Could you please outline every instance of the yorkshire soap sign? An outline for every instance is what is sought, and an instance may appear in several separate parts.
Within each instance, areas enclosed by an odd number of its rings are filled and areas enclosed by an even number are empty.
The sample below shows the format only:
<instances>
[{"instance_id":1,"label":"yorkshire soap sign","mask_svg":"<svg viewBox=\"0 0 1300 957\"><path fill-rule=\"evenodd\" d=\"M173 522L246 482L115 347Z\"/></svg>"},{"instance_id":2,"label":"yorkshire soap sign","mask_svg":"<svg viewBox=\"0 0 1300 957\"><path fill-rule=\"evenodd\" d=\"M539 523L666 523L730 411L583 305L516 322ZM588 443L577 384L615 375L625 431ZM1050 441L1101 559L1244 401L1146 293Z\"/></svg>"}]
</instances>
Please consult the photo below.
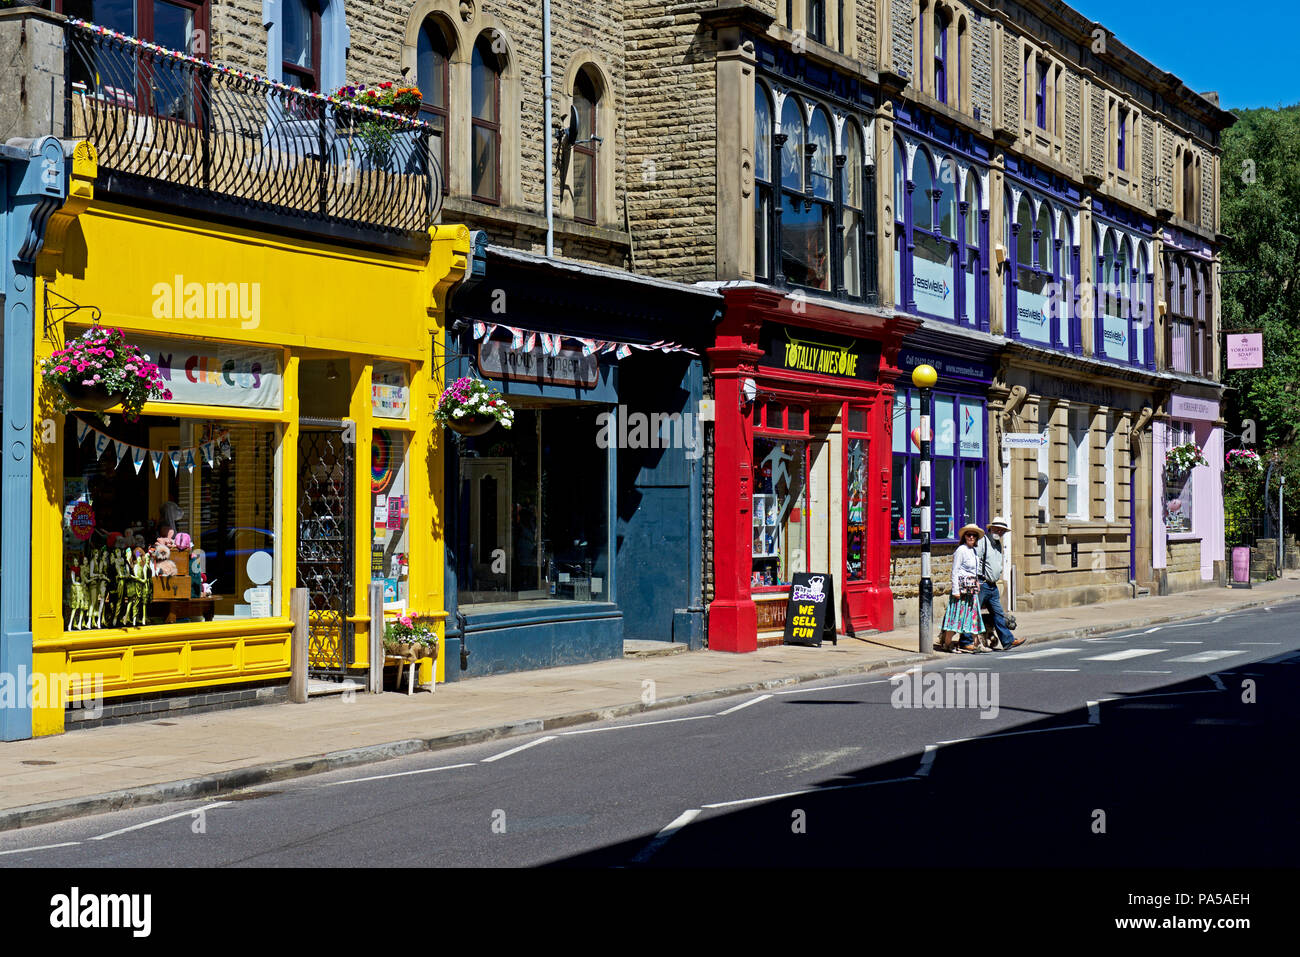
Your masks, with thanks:
<instances>
[{"instance_id":1,"label":"yorkshire soap sign","mask_svg":"<svg viewBox=\"0 0 1300 957\"><path fill-rule=\"evenodd\" d=\"M1231 369L1250 369L1263 367L1263 352L1262 333L1229 333L1226 337L1226 368Z\"/></svg>"},{"instance_id":2,"label":"yorkshire soap sign","mask_svg":"<svg viewBox=\"0 0 1300 957\"><path fill-rule=\"evenodd\" d=\"M759 361L761 365L793 371L837 377L874 381L879 357L879 344L814 330L783 326L764 326L759 342L764 354Z\"/></svg>"}]
</instances>

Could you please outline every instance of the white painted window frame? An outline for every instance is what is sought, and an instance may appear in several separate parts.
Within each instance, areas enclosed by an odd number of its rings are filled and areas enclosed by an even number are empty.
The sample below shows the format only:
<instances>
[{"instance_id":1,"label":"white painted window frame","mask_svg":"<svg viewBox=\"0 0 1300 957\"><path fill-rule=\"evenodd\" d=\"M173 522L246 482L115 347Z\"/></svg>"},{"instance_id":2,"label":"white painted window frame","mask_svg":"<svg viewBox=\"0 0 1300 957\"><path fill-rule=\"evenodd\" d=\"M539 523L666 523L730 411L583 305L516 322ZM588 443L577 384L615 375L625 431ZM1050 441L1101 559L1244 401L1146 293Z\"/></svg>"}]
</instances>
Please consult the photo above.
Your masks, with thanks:
<instances>
[{"instance_id":1,"label":"white painted window frame","mask_svg":"<svg viewBox=\"0 0 1300 957\"><path fill-rule=\"evenodd\" d=\"M1069 519L1087 521L1090 517L1089 465L1091 447L1090 408L1073 406L1069 409L1067 425L1067 468L1066 473L1067 495L1067 515ZM1072 487L1075 491L1075 509L1069 509L1069 492ZM1082 440L1076 445L1076 433L1082 431Z\"/></svg>"}]
</instances>

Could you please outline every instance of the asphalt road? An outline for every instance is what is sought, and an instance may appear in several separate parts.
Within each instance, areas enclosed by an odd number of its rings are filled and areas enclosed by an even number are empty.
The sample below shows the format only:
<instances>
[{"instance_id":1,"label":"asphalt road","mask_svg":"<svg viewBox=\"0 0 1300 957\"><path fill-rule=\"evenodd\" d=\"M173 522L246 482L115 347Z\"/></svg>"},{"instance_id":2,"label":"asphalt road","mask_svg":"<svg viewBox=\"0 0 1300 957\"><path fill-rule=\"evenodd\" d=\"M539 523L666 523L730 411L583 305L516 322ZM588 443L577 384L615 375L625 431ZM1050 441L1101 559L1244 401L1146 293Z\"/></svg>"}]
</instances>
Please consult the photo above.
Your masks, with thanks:
<instances>
[{"instance_id":1,"label":"asphalt road","mask_svg":"<svg viewBox=\"0 0 1300 957\"><path fill-rule=\"evenodd\" d=\"M900 679L876 674L809 684L555 732L426 754L261 787L215 799L159 805L1 833L0 867L557 866L637 867L738 865L1290 867L1300 858L1300 801L1292 769L1300 680L1300 602L1114 635L1026 646L1006 653L946 657Z\"/></svg>"}]
</instances>

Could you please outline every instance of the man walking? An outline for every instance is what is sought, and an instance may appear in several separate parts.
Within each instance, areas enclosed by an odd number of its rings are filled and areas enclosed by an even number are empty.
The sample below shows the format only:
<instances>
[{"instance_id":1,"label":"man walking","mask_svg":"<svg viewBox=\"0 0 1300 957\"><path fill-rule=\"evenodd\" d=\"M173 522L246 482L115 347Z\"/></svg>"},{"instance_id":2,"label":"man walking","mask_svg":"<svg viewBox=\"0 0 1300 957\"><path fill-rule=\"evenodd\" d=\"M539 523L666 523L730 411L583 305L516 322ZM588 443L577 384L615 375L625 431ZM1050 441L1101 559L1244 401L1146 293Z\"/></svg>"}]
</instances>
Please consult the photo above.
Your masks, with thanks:
<instances>
[{"instance_id":1,"label":"man walking","mask_svg":"<svg viewBox=\"0 0 1300 957\"><path fill-rule=\"evenodd\" d=\"M987 533L976 546L976 556L980 590L978 604L981 609L987 604L993 614L994 629L1000 642L1001 650L1007 650L1023 643L1025 638L1013 638L1002 608L997 583L1002 574L1003 564L1002 536L1010 529L1005 519L1000 516L994 519L987 528Z\"/></svg>"}]
</instances>

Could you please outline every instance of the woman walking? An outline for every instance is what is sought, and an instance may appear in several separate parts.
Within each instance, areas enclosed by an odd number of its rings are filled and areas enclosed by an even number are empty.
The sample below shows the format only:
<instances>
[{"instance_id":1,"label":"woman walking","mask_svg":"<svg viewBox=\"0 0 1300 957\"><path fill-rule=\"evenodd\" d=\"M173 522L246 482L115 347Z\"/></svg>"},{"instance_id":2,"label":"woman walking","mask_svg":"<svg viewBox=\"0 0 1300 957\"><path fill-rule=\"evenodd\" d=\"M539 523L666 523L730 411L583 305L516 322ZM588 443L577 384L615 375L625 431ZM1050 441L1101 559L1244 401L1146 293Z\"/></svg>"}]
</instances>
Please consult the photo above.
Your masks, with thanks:
<instances>
[{"instance_id":1,"label":"woman walking","mask_svg":"<svg viewBox=\"0 0 1300 957\"><path fill-rule=\"evenodd\" d=\"M975 546L984 533L978 526L971 524L963 527L960 532L961 543L954 554L952 573L952 589L940 636L941 648L946 651L952 651L954 633L961 635L960 650L973 651L980 650L980 640L984 629L978 607L979 586L978 569Z\"/></svg>"}]
</instances>

